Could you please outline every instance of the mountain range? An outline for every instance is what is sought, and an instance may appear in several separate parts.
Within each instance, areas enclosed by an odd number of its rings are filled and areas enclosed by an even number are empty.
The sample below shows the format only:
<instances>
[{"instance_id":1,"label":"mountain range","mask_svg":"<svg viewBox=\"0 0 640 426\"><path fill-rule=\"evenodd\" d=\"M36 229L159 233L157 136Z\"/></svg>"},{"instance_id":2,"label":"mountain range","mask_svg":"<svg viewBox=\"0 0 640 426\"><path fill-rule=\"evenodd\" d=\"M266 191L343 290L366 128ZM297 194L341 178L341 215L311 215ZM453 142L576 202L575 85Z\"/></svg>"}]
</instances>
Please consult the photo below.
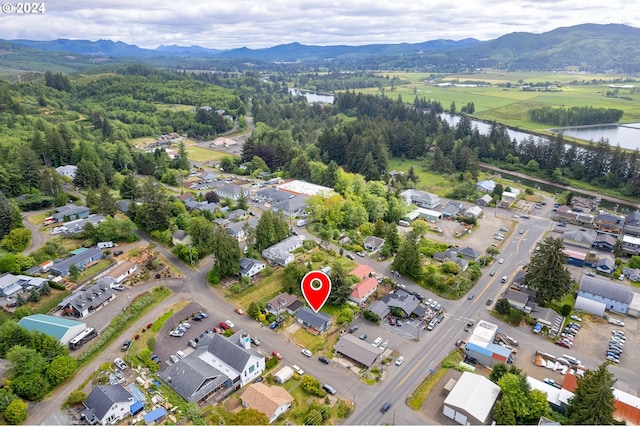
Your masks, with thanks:
<instances>
[{"instance_id":1,"label":"mountain range","mask_svg":"<svg viewBox=\"0 0 640 426\"><path fill-rule=\"evenodd\" d=\"M228 50L211 49L198 46L160 46L155 49L146 49L119 41L103 40L94 41L61 39L46 41L22 40L0 40L0 57L5 67L37 71L38 64L50 62L54 65L76 69L97 64L137 61L156 63L171 63L170 58L180 58L187 63L209 63L213 61L261 61L271 63L317 63L338 66L374 69L389 68L448 70L472 69L479 67L490 67L511 70L556 70L571 67L590 72L613 71L631 73L640 72L640 29L620 24L584 24L560 28L539 34L521 32L511 33L489 41L481 41L471 38L456 41L440 39L419 43L317 46L290 43L262 49L241 48Z\"/></svg>"}]
</instances>

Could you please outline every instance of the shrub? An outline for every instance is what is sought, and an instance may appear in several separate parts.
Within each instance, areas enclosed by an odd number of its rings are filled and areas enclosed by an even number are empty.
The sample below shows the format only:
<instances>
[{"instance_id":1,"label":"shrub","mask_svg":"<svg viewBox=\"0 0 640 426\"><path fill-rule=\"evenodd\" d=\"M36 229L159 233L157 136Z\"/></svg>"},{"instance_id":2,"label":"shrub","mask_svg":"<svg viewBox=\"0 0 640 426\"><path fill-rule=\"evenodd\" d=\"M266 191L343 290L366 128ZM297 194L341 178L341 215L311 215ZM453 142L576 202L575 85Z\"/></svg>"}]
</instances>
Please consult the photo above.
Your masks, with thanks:
<instances>
[{"instance_id":1,"label":"shrub","mask_svg":"<svg viewBox=\"0 0 640 426\"><path fill-rule=\"evenodd\" d=\"M379 324L381 320L379 316L373 312L367 309L368 310L363 311L363 317L368 320L377 323L375 324Z\"/></svg>"},{"instance_id":2,"label":"shrub","mask_svg":"<svg viewBox=\"0 0 640 426\"><path fill-rule=\"evenodd\" d=\"M275 357L270 357L265 363L265 368L268 369L275 367L278 364L279 360Z\"/></svg>"},{"instance_id":3,"label":"shrub","mask_svg":"<svg viewBox=\"0 0 640 426\"><path fill-rule=\"evenodd\" d=\"M87 396L83 391L79 390L75 390L70 393L66 401L67 406L68 405L74 405L79 403L83 401L87 398Z\"/></svg>"},{"instance_id":4,"label":"shrub","mask_svg":"<svg viewBox=\"0 0 640 426\"><path fill-rule=\"evenodd\" d=\"M20 424L26 420L27 416L27 411L28 405L21 399L15 399L10 402L5 411L4 416L8 424L12 424L15 425Z\"/></svg>"},{"instance_id":5,"label":"shrub","mask_svg":"<svg viewBox=\"0 0 640 426\"><path fill-rule=\"evenodd\" d=\"M561 314L566 317L570 315L572 310L572 307L568 304L564 304L561 308Z\"/></svg>"}]
</instances>

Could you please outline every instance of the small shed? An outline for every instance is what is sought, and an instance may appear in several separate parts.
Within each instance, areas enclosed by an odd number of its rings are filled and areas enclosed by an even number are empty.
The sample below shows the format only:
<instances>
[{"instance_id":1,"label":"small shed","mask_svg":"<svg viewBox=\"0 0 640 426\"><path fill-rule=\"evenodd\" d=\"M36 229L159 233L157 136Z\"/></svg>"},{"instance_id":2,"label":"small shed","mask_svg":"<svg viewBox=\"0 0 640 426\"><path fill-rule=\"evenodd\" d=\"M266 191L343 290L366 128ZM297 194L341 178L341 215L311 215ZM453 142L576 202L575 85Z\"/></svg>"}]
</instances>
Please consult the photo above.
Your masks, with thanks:
<instances>
[{"instance_id":1,"label":"small shed","mask_svg":"<svg viewBox=\"0 0 640 426\"><path fill-rule=\"evenodd\" d=\"M293 377L294 373L294 372L292 368L288 366L284 366L284 367L274 374L274 378L277 383L283 384L285 383Z\"/></svg>"}]
</instances>

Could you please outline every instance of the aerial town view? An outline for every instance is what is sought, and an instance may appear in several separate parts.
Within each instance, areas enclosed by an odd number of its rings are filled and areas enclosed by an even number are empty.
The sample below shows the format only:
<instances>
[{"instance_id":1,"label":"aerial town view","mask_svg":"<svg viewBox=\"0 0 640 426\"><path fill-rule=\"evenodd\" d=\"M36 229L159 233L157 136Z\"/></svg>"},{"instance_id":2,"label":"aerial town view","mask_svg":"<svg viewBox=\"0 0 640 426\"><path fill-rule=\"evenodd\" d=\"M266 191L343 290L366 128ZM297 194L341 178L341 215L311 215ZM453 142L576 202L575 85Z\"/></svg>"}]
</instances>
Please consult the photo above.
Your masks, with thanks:
<instances>
[{"instance_id":1,"label":"aerial town view","mask_svg":"<svg viewBox=\"0 0 640 426\"><path fill-rule=\"evenodd\" d=\"M343 5L277 0L268 5L252 0L223 4L195 0L184 6L162 0L131 5L105 0L85 4L57 1L2 4L0 16L0 416L1 424L70 425L146 424L295 425L507 425L640 424L640 91L640 18L625 13L623 2L591 7L520 0L512 2L395 5L381 0ZM465 17L471 8L478 9L473 21Z\"/></svg>"}]
</instances>

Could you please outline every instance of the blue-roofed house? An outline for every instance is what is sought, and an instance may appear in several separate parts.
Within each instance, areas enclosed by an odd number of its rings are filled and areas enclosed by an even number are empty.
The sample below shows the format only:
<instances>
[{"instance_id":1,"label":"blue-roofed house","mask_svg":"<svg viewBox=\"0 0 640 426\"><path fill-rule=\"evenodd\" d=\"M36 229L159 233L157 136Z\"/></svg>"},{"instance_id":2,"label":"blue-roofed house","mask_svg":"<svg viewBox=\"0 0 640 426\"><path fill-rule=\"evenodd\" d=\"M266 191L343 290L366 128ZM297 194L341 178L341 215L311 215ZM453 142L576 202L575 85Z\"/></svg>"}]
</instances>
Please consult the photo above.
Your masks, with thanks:
<instances>
[{"instance_id":1,"label":"blue-roofed house","mask_svg":"<svg viewBox=\"0 0 640 426\"><path fill-rule=\"evenodd\" d=\"M130 406L136 402L129 392L119 384L114 385L99 385L95 387L83 403L86 409L81 415L89 424L93 425L98 424L105 425L118 423L127 417L131 415Z\"/></svg>"},{"instance_id":2,"label":"blue-roofed house","mask_svg":"<svg viewBox=\"0 0 640 426\"><path fill-rule=\"evenodd\" d=\"M55 338L63 345L67 345L70 340L87 328L85 323L60 317L41 314L36 314L34 315L26 316L21 319L18 324L26 329L30 331L36 330Z\"/></svg>"},{"instance_id":3,"label":"blue-roofed house","mask_svg":"<svg viewBox=\"0 0 640 426\"><path fill-rule=\"evenodd\" d=\"M160 421L166 417L167 413L167 411L162 407L158 407L143 416L144 420L147 425L150 425Z\"/></svg>"},{"instance_id":4,"label":"blue-roofed house","mask_svg":"<svg viewBox=\"0 0 640 426\"><path fill-rule=\"evenodd\" d=\"M310 332L313 334L320 334L324 332L328 329L331 324L331 317L321 312L316 313L308 307L304 307L296 313L297 322L302 325Z\"/></svg>"},{"instance_id":5,"label":"blue-roofed house","mask_svg":"<svg viewBox=\"0 0 640 426\"><path fill-rule=\"evenodd\" d=\"M488 193L492 193L496 187L496 183L492 180L482 180L476 183L476 190L481 192Z\"/></svg>"},{"instance_id":6,"label":"blue-roofed house","mask_svg":"<svg viewBox=\"0 0 640 426\"><path fill-rule=\"evenodd\" d=\"M102 259L103 255L102 251L96 247L92 247L80 253L67 258L51 266L50 270L54 275L67 276L69 273L69 269L72 265L76 265L80 271L82 270L101 259Z\"/></svg>"}]
</instances>

